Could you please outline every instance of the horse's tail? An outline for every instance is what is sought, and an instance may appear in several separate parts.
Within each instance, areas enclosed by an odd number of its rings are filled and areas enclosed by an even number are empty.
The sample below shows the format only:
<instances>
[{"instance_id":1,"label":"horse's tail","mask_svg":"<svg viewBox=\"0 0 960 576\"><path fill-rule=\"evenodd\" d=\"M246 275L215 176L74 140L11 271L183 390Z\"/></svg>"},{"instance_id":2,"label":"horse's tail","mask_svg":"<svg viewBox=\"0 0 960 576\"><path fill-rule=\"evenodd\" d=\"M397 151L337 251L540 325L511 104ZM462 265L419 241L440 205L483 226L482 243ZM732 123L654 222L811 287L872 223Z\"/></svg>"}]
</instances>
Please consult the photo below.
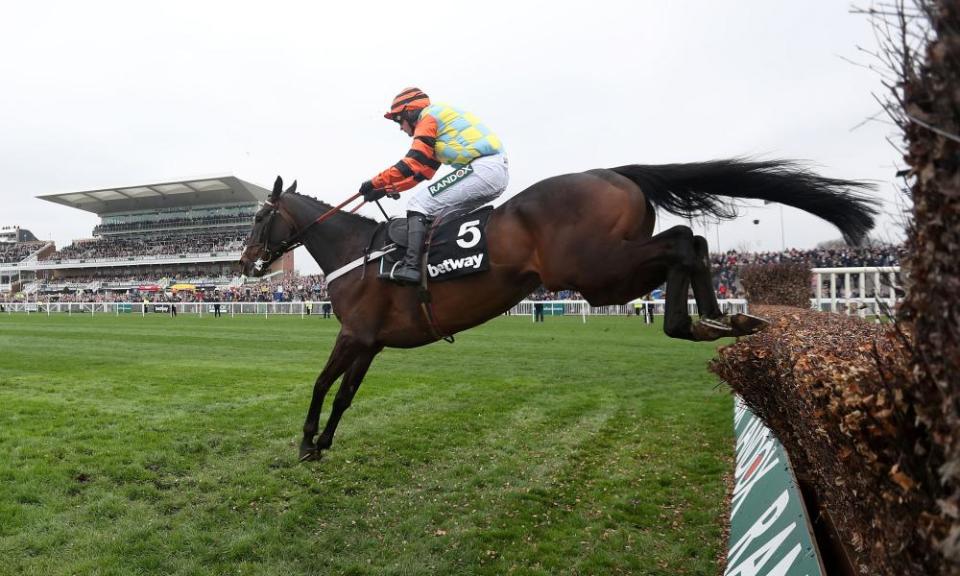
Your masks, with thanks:
<instances>
[{"instance_id":1,"label":"horse's tail","mask_svg":"<svg viewBox=\"0 0 960 576\"><path fill-rule=\"evenodd\" d=\"M705 214L724 219L731 219L737 216L736 206L720 197L757 199L789 205L813 214L835 225L849 244L860 245L874 225L874 217L877 213L876 202L860 192L875 188L872 184L856 181L826 178L818 175L794 161L779 160L763 161L745 161L736 158L699 163L657 165L628 165L611 169L635 182L652 205L684 218L692 218Z\"/></svg>"}]
</instances>

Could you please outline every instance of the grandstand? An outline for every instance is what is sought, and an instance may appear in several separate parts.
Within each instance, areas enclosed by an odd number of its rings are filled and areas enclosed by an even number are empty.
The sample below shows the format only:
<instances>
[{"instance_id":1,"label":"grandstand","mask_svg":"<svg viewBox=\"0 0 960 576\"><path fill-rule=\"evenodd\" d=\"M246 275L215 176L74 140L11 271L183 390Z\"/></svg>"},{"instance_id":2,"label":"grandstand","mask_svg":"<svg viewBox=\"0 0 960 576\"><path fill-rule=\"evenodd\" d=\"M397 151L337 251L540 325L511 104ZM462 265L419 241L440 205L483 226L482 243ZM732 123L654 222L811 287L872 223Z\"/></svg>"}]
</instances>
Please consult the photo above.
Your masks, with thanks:
<instances>
[{"instance_id":1,"label":"grandstand","mask_svg":"<svg viewBox=\"0 0 960 576\"><path fill-rule=\"evenodd\" d=\"M0 229L0 294L18 290L21 288L21 278L23 266L53 252L54 248L52 243L39 240L31 231L17 226L5 226Z\"/></svg>"},{"instance_id":2,"label":"grandstand","mask_svg":"<svg viewBox=\"0 0 960 576\"><path fill-rule=\"evenodd\" d=\"M56 251L53 247L23 257L23 249L16 251L18 258L0 263L0 277L6 277L6 283L0 283L0 291L22 290L27 296L35 294L39 297L59 294L96 293L162 292L178 286L204 291L237 289L240 285L238 263L254 214L269 195L268 190L232 176L213 177L46 195L37 198L93 213L101 218L90 238L78 239ZM293 252L274 263L269 272L293 272ZM30 241L18 240L20 246Z\"/></svg>"}]
</instances>

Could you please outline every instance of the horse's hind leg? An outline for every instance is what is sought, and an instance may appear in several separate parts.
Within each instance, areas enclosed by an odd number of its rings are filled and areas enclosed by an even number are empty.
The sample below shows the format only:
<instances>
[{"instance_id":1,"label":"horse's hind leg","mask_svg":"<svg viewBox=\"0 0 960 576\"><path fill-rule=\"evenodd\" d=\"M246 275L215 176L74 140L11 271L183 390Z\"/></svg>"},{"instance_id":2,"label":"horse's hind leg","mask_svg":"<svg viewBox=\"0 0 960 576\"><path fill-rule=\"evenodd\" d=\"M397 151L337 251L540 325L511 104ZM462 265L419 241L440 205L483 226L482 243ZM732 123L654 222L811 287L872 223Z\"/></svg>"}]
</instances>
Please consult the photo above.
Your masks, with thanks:
<instances>
[{"instance_id":1,"label":"horse's hind leg","mask_svg":"<svg viewBox=\"0 0 960 576\"><path fill-rule=\"evenodd\" d=\"M713 326L713 322L719 322L727 325L731 328L733 336L741 336L755 333L766 327L767 321L761 318L747 314L737 314L733 316L729 316L723 313L716 298L713 286L708 244L705 238L701 236L693 236L693 243L696 259L695 265L691 273L691 280L694 294L702 323Z\"/></svg>"},{"instance_id":2,"label":"horse's hind leg","mask_svg":"<svg viewBox=\"0 0 960 576\"><path fill-rule=\"evenodd\" d=\"M688 293L693 280L697 302L702 300L706 309L704 315L719 314L719 308L713 295L709 271L697 253L692 230L686 226L676 226L645 240L624 240L613 246L601 244L590 250L582 250L576 259L570 259L568 251L560 250L557 260L550 260L546 273L541 270L541 279L547 288L574 287L593 305L621 304L647 293L666 282L666 309L664 321L664 331L669 337L692 340L712 340L733 334L731 328L705 317L694 324L687 309Z\"/></svg>"},{"instance_id":3,"label":"horse's hind leg","mask_svg":"<svg viewBox=\"0 0 960 576\"><path fill-rule=\"evenodd\" d=\"M686 226L675 226L643 241L624 241L617 248L599 256L588 254L588 259L578 263L577 269L583 271L583 275L575 285L592 304L622 303L647 293L666 282L664 331L669 337L692 340L705 339L702 329L694 325L687 308L687 302L692 276L699 266L691 229ZM598 268L597 263L605 261L625 264Z\"/></svg>"},{"instance_id":4,"label":"horse's hind leg","mask_svg":"<svg viewBox=\"0 0 960 576\"><path fill-rule=\"evenodd\" d=\"M693 236L692 240L695 257L695 264L691 272L691 279L694 295L701 318L716 319L722 318L723 314L716 298L713 286L708 244L704 236Z\"/></svg>"},{"instance_id":5,"label":"horse's hind leg","mask_svg":"<svg viewBox=\"0 0 960 576\"><path fill-rule=\"evenodd\" d=\"M664 333L673 338L696 340L692 331L692 321L687 306L687 298L690 286L690 274L681 264L675 263L669 267L666 277L664 328Z\"/></svg>"},{"instance_id":6,"label":"horse's hind leg","mask_svg":"<svg viewBox=\"0 0 960 576\"><path fill-rule=\"evenodd\" d=\"M664 281L656 276L657 270L666 267L666 283L664 331L669 337L699 341L712 340L733 334L731 328L714 320L723 317L713 291L709 263L708 245L702 236L694 236L691 229L685 226L677 226L653 237L641 246L644 252L648 251L656 257L654 266L645 266L636 271L641 277L648 276L645 281L654 280L658 284ZM693 322L688 310L688 295L692 286L701 320Z\"/></svg>"},{"instance_id":7,"label":"horse's hind leg","mask_svg":"<svg viewBox=\"0 0 960 576\"><path fill-rule=\"evenodd\" d=\"M708 266L704 265L702 250L706 251L706 241L701 237L693 236L690 228L682 227L685 232L679 239L675 252L675 257L667 273L665 302L664 331L669 337L700 341L712 340L733 334L731 328L710 319L721 316L719 308L712 290L712 285ZM701 320L693 323L688 310L688 295L692 286Z\"/></svg>"}]
</instances>

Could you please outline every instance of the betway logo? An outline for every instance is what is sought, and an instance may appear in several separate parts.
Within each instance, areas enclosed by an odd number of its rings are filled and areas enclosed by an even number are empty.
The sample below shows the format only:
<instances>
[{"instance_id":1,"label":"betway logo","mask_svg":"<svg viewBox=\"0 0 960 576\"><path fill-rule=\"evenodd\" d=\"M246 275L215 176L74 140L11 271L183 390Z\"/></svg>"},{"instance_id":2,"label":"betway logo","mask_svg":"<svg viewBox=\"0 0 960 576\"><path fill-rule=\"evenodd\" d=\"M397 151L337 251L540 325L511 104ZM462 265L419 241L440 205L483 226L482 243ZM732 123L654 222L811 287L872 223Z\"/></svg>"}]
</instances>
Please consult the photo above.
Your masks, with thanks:
<instances>
[{"instance_id":1,"label":"betway logo","mask_svg":"<svg viewBox=\"0 0 960 576\"><path fill-rule=\"evenodd\" d=\"M435 195L443 191L447 187L451 185L460 179L473 172L473 167L469 164L449 174L434 184L429 186L428 189L431 195Z\"/></svg>"},{"instance_id":2,"label":"betway logo","mask_svg":"<svg viewBox=\"0 0 960 576\"><path fill-rule=\"evenodd\" d=\"M435 266L428 263L428 269L430 277L434 278L440 275L456 270L466 268L472 268L476 269L480 267L483 258L483 254L478 254L458 259L447 259Z\"/></svg>"}]
</instances>

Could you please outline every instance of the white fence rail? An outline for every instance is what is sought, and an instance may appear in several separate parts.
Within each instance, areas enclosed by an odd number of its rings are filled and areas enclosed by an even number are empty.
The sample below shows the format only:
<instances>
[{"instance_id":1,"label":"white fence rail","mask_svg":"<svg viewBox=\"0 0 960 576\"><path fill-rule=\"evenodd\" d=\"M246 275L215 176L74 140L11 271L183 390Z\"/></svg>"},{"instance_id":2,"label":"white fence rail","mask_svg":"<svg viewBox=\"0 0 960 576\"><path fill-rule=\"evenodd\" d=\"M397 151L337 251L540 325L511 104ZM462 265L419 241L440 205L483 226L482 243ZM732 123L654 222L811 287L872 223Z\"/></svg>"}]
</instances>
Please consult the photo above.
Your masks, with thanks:
<instances>
[{"instance_id":1,"label":"white fence rail","mask_svg":"<svg viewBox=\"0 0 960 576\"><path fill-rule=\"evenodd\" d=\"M516 315L533 316L536 305L542 305L544 316L580 316L584 319L592 315L612 316L621 315L634 315L639 313L633 302L625 305L616 305L597 307L590 306L588 302L581 300L557 300L539 301L523 300L512 308L507 314ZM747 302L743 299L728 299L719 301L721 309L728 313L738 313L747 311ZM665 299L640 301L641 307L649 307L655 315L664 315ZM697 315L696 301L689 299L688 304L688 310L691 315Z\"/></svg>"},{"instance_id":2,"label":"white fence rail","mask_svg":"<svg viewBox=\"0 0 960 576\"><path fill-rule=\"evenodd\" d=\"M175 306L177 314L200 315L214 315L217 302L144 303L140 302L48 302L40 301L1 303L6 314L19 313L57 315L124 315L171 314L171 306ZM508 311L509 315L533 316L536 305L542 305L544 316L579 316L585 319L590 316L633 315L638 312L633 303L613 306L593 307L583 300L563 300L537 301L523 300ZM294 315L307 316L306 303L299 302L227 302L219 303L222 315L259 315L268 317L272 315ZM741 299L720 300L721 309L729 313L746 312L748 303ZM641 305L650 307L654 315L663 315L665 301L661 300L642 301ZM324 302L312 302L311 315L322 315ZM696 301L688 300L688 308L691 314L697 314Z\"/></svg>"},{"instance_id":3,"label":"white fence rail","mask_svg":"<svg viewBox=\"0 0 960 576\"><path fill-rule=\"evenodd\" d=\"M177 314L200 315L215 315L218 302L153 302L145 304L141 302L46 302L41 300L24 302L0 303L3 312L8 313L86 315L124 315L171 314L171 308L175 308ZM260 315L264 316L277 315L308 315L307 308L304 302L219 302L221 315ZM322 315L324 302L313 302L310 313Z\"/></svg>"},{"instance_id":4,"label":"white fence rail","mask_svg":"<svg viewBox=\"0 0 960 576\"><path fill-rule=\"evenodd\" d=\"M882 314L884 305L892 309L901 297L896 293L902 285L901 271L899 266L886 267L816 268L812 269L815 285L815 297L811 299L811 307L816 310L838 312L862 316Z\"/></svg>"}]
</instances>

